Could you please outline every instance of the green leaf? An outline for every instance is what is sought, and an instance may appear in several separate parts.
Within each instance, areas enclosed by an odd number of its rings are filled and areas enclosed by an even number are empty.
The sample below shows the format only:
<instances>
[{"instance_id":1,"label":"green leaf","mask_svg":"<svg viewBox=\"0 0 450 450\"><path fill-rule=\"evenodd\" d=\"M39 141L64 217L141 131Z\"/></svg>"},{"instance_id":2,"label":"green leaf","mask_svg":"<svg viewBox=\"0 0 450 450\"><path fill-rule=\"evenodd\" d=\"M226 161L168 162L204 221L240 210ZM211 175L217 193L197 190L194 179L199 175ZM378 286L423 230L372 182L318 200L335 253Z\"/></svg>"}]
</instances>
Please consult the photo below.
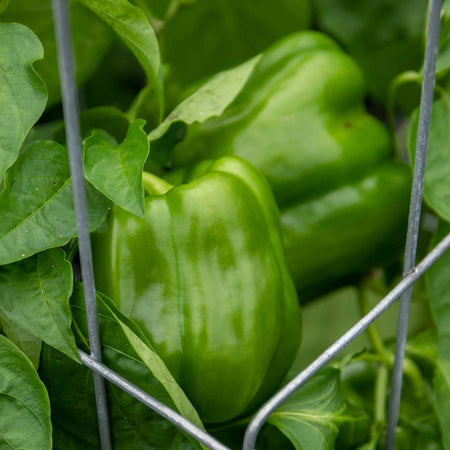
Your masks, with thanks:
<instances>
[{"instance_id":1,"label":"green leaf","mask_svg":"<svg viewBox=\"0 0 450 450\"><path fill-rule=\"evenodd\" d=\"M345 405L341 395L339 382L340 370L330 367L325 367L286 401L269 417L268 422L280 429L291 441L297 450L308 449L320 450L333 448L339 430L336 424L344 418Z\"/></svg>"},{"instance_id":2,"label":"green leaf","mask_svg":"<svg viewBox=\"0 0 450 450\"><path fill-rule=\"evenodd\" d=\"M82 138L86 138L90 136L94 130L100 129L105 131L116 140L120 141L124 139L130 123L126 115L117 108L109 106L101 106L82 111L79 116L80 122L80 133ZM51 133L43 138L53 140L63 145L66 143L65 125L63 121L59 121L53 125L54 129L49 130ZM39 127L33 127L33 131L37 128L39 133Z\"/></svg>"},{"instance_id":3,"label":"green leaf","mask_svg":"<svg viewBox=\"0 0 450 450\"><path fill-rule=\"evenodd\" d=\"M143 128L145 121L138 119L129 126L125 140L120 145L115 145L102 137L99 132L94 131L92 135L83 142L84 150L84 170L86 179L101 192L124 209L140 217L145 218L144 195L142 184L142 176L143 166L148 156L149 150L149 142Z\"/></svg>"},{"instance_id":4,"label":"green leaf","mask_svg":"<svg viewBox=\"0 0 450 450\"><path fill-rule=\"evenodd\" d=\"M380 438L380 434L378 434L370 440L371 441L357 448L357 450L375 450L377 449L377 445Z\"/></svg>"},{"instance_id":5,"label":"green leaf","mask_svg":"<svg viewBox=\"0 0 450 450\"><path fill-rule=\"evenodd\" d=\"M161 120L164 108L163 103L163 91L160 76L160 58L158 42L153 29L142 10L133 6L126 0L78 0L102 19L111 27L130 49L138 60L146 73L148 85L154 92L155 111L157 123Z\"/></svg>"},{"instance_id":6,"label":"green leaf","mask_svg":"<svg viewBox=\"0 0 450 450\"><path fill-rule=\"evenodd\" d=\"M92 373L86 366L77 364L71 359L51 347L44 345L42 351L41 362L39 370L39 375L47 388L51 406L54 448L61 450L76 450L80 449L95 450L102 448L98 434L98 424ZM109 401L108 406L112 406Z\"/></svg>"},{"instance_id":7,"label":"green leaf","mask_svg":"<svg viewBox=\"0 0 450 450\"><path fill-rule=\"evenodd\" d=\"M0 195L0 209L2 216L0 223L0 265L18 261L43 250L64 245L77 234L67 150L58 144L47 141L35 141L23 149L15 164L7 172L5 178L5 189ZM88 205L89 226L92 232L105 220L108 210L109 201L87 183L86 190Z\"/></svg>"},{"instance_id":8,"label":"green leaf","mask_svg":"<svg viewBox=\"0 0 450 450\"><path fill-rule=\"evenodd\" d=\"M447 221L450 221L450 107L443 98L434 102L432 111L430 132L429 136L427 153L423 195L426 202L438 215ZM417 109L413 114L409 134L409 152L411 161L414 161L419 113Z\"/></svg>"},{"instance_id":9,"label":"green leaf","mask_svg":"<svg viewBox=\"0 0 450 450\"><path fill-rule=\"evenodd\" d=\"M43 57L43 49L41 43L31 30L21 24L8 24L0 23L0 80L0 183L7 168L16 160L21 146L31 128L41 115L46 105L47 97L45 85L37 75L32 66L33 62Z\"/></svg>"},{"instance_id":10,"label":"green leaf","mask_svg":"<svg viewBox=\"0 0 450 450\"><path fill-rule=\"evenodd\" d=\"M71 314L69 304L69 300L72 290L72 271L71 264L65 260L65 255L62 249L57 248L43 252L16 263L0 267L0 311L11 322L69 356L77 361L79 360L74 338L71 331Z\"/></svg>"},{"instance_id":11,"label":"green leaf","mask_svg":"<svg viewBox=\"0 0 450 450\"><path fill-rule=\"evenodd\" d=\"M9 338L30 360L35 368L37 369L39 366L40 357L42 345L42 341L13 323L0 311L0 328L5 336Z\"/></svg>"},{"instance_id":12,"label":"green leaf","mask_svg":"<svg viewBox=\"0 0 450 450\"><path fill-rule=\"evenodd\" d=\"M438 359L438 350L437 346L438 342L437 329L434 327L428 329L409 339L406 345L406 350L407 356L414 360L421 368L432 371Z\"/></svg>"},{"instance_id":13,"label":"green leaf","mask_svg":"<svg viewBox=\"0 0 450 450\"><path fill-rule=\"evenodd\" d=\"M160 34L162 53L169 66L168 78L175 88L182 89L199 82L218 72L235 66L253 57L284 36L309 27L311 15L310 0L286 0L275 2L271 0L226 0L198 0L181 4L176 14L164 24Z\"/></svg>"},{"instance_id":14,"label":"green leaf","mask_svg":"<svg viewBox=\"0 0 450 450\"><path fill-rule=\"evenodd\" d=\"M447 0L443 2L441 13L441 26L440 33L439 52L437 56L436 67L436 77L440 78L448 74L450 67L450 4Z\"/></svg>"},{"instance_id":15,"label":"green leaf","mask_svg":"<svg viewBox=\"0 0 450 450\"><path fill-rule=\"evenodd\" d=\"M376 100L381 101L385 100L390 82L399 73L409 70L419 70L423 59L423 34L425 27L427 0L360 0L356 2L345 0L314 0L316 5L318 29L324 31L337 39L360 65L366 77L370 93Z\"/></svg>"},{"instance_id":16,"label":"green leaf","mask_svg":"<svg viewBox=\"0 0 450 450\"><path fill-rule=\"evenodd\" d=\"M450 422L450 252L448 251L429 268L425 276L427 283L428 293L430 300L431 308L438 332L438 359L436 371L434 387L436 406L441 426L444 444L445 449L450 449L450 428L448 425ZM433 247L446 235L450 232L450 225L441 221L431 244Z\"/></svg>"},{"instance_id":17,"label":"green leaf","mask_svg":"<svg viewBox=\"0 0 450 450\"><path fill-rule=\"evenodd\" d=\"M120 325L124 334L127 338L139 357L153 374L158 381L164 386L171 398L176 408L183 416L199 427L204 428L197 413L187 397L174 379L162 360L151 346L135 334L131 328L115 317Z\"/></svg>"},{"instance_id":18,"label":"green leaf","mask_svg":"<svg viewBox=\"0 0 450 450\"><path fill-rule=\"evenodd\" d=\"M158 18L160 20L164 20L167 15L173 15L178 8L179 4L188 1L196 1L194 0L130 0L134 5L139 7L146 13L148 17L154 18Z\"/></svg>"},{"instance_id":19,"label":"green leaf","mask_svg":"<svg viewBox=\"0 0 450 450\"><path fill-rule=\"evenodd\" d=\"M0 17L0 21L11 22L18 22L27 26L38 36L44 48L44 59L36 64L37 71L43 79L48 89L49 105L53 105L61 99L54 29L51 6L51 0L12 0L5 13ZM71 2L70 7L72 41L74 52L76 81L81 84L89 78L99 65L111 42L112 34L106 25L87 9L76 2Z\"/></svg>"},{"instance_id":20,"label":"green leaf","mask_svg":"<svg viewBox=\"0 0 450 450\"><path fill-rule=\"evenodd\" d=\"M251 74L260 57L258 56L246 62L235 68L218 74L206 83L174 109L158 127L149 134L149 140L154 141L162 137L173 123L179 121L189 124L196 122L201 123L212 117L221 115L229 104L233 101L244 85Z\"/></svg>"},{"instance_id":21,"label":"green leaf","mask_svg":"<svg viewBox=\"0 0 450 450\"><path fill-rule=\"evenodd\" d=\"M52 448L50 413L50 408L48 396L44 386L28 358L13 344L6 338L0 334L0 449L37 449L48 450Z\"/></svg>"},{"instance_id":22,"label":"green leaf","mask_svg":"<svg viewBox=\"0 0 450 450\"><path fill-rule=\"evenodd\" d=\"M97 301L100 335L103 348L103 360L106 365L151 395L179 412L198 426L203 427L195 410L162 361L149 344L138 326L120 313L114 303L102 294L97 293ZM89 372L83 367L79 367L61 354L45 347L40 372L49 390L55 422L61 430L78 444L78 448L84 448L84 441L98 449L98 440L97 431L90 423L95 410L92 382ZM203 448L199 443L188 437L160 416L122 390L108 383L109 402L111 414L114 449L128 449L132 448L197 449ZM87 349L87 329L85 309L81 284L75 284L72 299L74 322L80 340L78 344Z\"/></svg>"},{"instance_id":23,"label":"green leaf","mask_svg":"<svg viewBox=\"0 0 450 450\"><path fill-rule=\"evenodd\" d=\"M439 360L436 368L434 389L436 400L436 404L437 410L440 420L443 437L444 449L450 449L450 431L449 427L450 419L450 359Z\"/></svg>"},{"instance_id":24,"label":"green leaf","mask_svg":"<svg viewBox=\"0 0 450 450\"><path fill-rule=\"evenodd\" d=\"M122 343L126 343L145 365L167 392L179 412L198 426L203 427L197 413L182 390L172 376L162 360L145 337L139 327L132 321L122 314L112 300L101 293L97 293L97 298L99 313L116 323L116 333L120 330L120 341L117 336L113 336L117 344ZM74 305L81 306L81 294L80 285L78 283L74 291ZM79 329L85 329L85 338L87 329L78 322ZM112 343L110 339L109 347L112 348Z\"/></svg>"}]
</instances>

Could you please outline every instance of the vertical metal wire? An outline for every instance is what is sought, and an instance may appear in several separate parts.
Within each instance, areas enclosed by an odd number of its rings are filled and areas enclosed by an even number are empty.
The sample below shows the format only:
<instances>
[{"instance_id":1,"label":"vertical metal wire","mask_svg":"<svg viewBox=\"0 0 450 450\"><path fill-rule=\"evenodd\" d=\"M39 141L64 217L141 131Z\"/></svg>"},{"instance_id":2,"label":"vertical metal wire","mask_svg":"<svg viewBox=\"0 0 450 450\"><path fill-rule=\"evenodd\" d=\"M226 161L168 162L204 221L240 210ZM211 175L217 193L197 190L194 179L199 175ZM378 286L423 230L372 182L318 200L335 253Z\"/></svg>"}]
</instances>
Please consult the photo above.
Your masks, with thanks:
<instances>
[{"instance_id":1,"label":"vertical metal wire","mask_svg":"<svg viewBox=\"0 0 450 450\"><path fill-rule=\"evenodd\" d=\"M91 249L87 216L87 207L82 162L82 154L81 139L78 116L78 105L74 77L68 5L67 0L52 0L52 4L60 78L67 145L69 153L69 157L78 235L80 262L83 281L90 346L92 358L101 363L101 347L98 330L97 313ZM103 450L111 450L111 444L107 403L106 399L105 382L102 376L94 372L94 383L101 444Z\"/></svg>"},{"instance_id":2,"label":"vertical metal wire","mask_svg":"<svg viewBox=\"0 0 450 450\"><path fill-rule=\"evenodd\" d=\"M405 254L403 274L405 276L414 268L419 231L423 187L426 156L427 151L434 91L436 62L439 46L440 24L440 13L442 5L442 0L430 0L429 6L424 69L420 105L412 189ZM402 387L403 365L408 328L410 302L412 289L412 285L401 297L398 321L394 364L392 378L389 411L387 438L386 446L387 450L394 450L395 432L398 420Z\"/></svg>"},{"instance_id":3,"label":"vertical metal wire","mask_svg":"<svg viewBox=\"0 0 450 450\"><path fill-rule=\"evenodd\" d=\"M365 330L369 327L371 323L386 311L394 302L401 295L411 287L440 256L450 248L450 233L420 262L421 263L405 277L367 314L343 335L329 347L315 360L284 387L279 391L260 408L249 424L246 431L244 441L243 450L255 450L256 440L260 430L267 419L277 408L322 368L326 364L340 352L353 340Z\"/></svg>"},{"instance_id":4,"label":"vertical metal wire","mask_svg":"<svg viewBox=\"0 0 450 450\"><path fill-rule=\"evenodd\" d=\"M373 309L260 409L247 428L243 446L244 450L253 450L260 429L271 413L376 319L402 294L398 326L396 352L393 375L390 403L387 444L389 450L393 449L401 392L403 363L406 340L411 292L413 283L450 247L450 234L414 269L420 218L425 160L430 124L434 85L436 59L439 39L441 0L430 0L428 19L427 40L414 171L404 268L404 279ZM111 446L105 390L104 376L212 449L228 449L221 444L170 409L161 404L101 364L101 348L98 331L95 291L87 215L86 198L82 165L82 153L78 117L78 112L72 62L72 52L67 0L52 0L53 8L63 104L77 222L81 268L84 284L87 318L91 351L91 357L80 351L84 364L93 369L97 408L102 449L109 450Z\"/></svg>"}]
</instances>

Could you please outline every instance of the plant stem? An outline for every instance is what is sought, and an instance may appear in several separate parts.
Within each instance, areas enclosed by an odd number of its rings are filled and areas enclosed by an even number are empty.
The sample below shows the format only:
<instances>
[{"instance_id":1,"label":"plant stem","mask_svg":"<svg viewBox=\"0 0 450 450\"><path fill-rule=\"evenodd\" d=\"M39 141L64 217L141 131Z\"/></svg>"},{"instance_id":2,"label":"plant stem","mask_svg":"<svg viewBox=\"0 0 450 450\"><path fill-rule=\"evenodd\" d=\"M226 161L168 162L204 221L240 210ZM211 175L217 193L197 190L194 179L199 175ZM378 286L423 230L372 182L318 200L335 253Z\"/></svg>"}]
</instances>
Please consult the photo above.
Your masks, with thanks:
<instances>
[{"instance_id":1,"label":"plant stem","mask_svg":"<svg viewBox=\"0 0 450 450\"><path fill-rule=\"evenodd\" d=\"M370 341L374 350L380 357L383 363L388 367L392 367L393 361L393 355L386 349L375 325L376 324L371 324L366 331ZM362 283L358 290L358 301L361 315L365 315L369 310L369 304L366 292L367 288Z\"/></svg>"},{"instance_id":2,"label":"plant stem","mask_svg":"<svg viewBox=\"0 0 450 450\"><path fill-rule=\"evenodd\" d=\"M375 324L371 324L366 331L370 341L374 350L379 356L378 360L387 368L392 369L394 359L394 355L385 347L376 327ZM422 398L426 394L422 379L422 375L414 362L410 359L406 357L404 360L403 369L404 374L413 386L414 391L418 398ZM365 315L370 310L366 291L368 290L363 284L359 286L358 295L358 301L361 313L361 315Z\"/></svg>"},{"instance_id":3,"label":"plant stem","mask_svg":"<svg viewBox=\"0 0 450 450\"><path fill-rule=\"evenodd\" d=\"M395 127L395 99L397 91L400 86L410 82L414 82L420 84L423 76L419 73L414 71L408 71L401 73L397 76L394 79L390 84L388 92L386 109L388 125L391 134L392 140L394 147L394 153L399 157L399 148L396 136Z\"/></svg>"},{"instance_id":4,"label":"plant stem","mask_svg":"<svg viewBox=\"0 0 450 450\"><path fill-rule=\"evenodd\" d=\"M144 171L142 177L142 181L144 190L150 195L164 195L168 191L174 187L173 185L162 179L150 173Z\"/></svg>"},{"instance_id":5,"label":"plant stem","mask_svg":"<svg viewBox=\"0 0 450 450\"><path fill-rule=\"evenodd\" d=\"M388 379L388 369L385 365L381 365L377 373L375 385L374 400L374 421L371 433L373 437L378 428L377 425L380 424L384 424L386 421L386 398Z\"/></svg>"}]
</instances>

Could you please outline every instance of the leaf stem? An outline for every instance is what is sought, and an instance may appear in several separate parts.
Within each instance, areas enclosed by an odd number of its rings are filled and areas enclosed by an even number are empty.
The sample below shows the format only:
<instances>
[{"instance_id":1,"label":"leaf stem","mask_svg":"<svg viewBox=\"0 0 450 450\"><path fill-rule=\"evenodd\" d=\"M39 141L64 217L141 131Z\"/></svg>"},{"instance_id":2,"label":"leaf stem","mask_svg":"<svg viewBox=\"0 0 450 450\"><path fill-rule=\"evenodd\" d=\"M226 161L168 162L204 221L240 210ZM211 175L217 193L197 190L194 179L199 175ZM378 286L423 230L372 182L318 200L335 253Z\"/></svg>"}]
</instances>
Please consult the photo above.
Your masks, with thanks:
<instances>
[{"instance_id":1,"label":"leaf stem","mask_svg":"<svg viewBox=\"0 0 450 450\"><path fill-rule=\"evenodd\" d=\"M393 361L393 356L385 347L377 329L375 324L371 324L366 331L373 348L375 352L379 355L382 362L388 367L392 367ZM359 286L358 293L358 302L360 310L361 315L365 315L369 310L369 303L367 295L367 287L363 284Z\"/></svg>"},{"instance_id":2,"label":"leaf stem","mask_svg":"<svg viewBox=\"0 0 450 450\"><path fill-rule=\"evenodd\" d=\"M378 371L376 376L374 396L374 422L372 426L371 436L374 437L378 428L378 424L384 424L386 421L386 399L388 380L388 369L385 365L381 365Z\"/></svg>"},{"instance_id":3,"label":"leaf stem","mask_svg":"<svg viewBox=\"0 0 450 450\"><path fill-rule=\"evenodd\" d=\"M387 99L386 109L388 126L391 136L394 148L395 155L399 156L400 151L396 135L395 124L395 100L397 91L399 87L407 83L413 82L421 84L422 76L419 72L411 71L408 71L401 73L397 76L394 79L390 84L388 92Z\"/></svg>"},{"instance_id":4,"label":"leaf stem","mask_svg":"<svg viewBox=\"0 0 450 450\"><path fill-rule=\"evenodd\" d=\"M379 357L378 359L387 369L392 369L393 365L394 357L393 353L386 348L380 336L375 324L371 324L366 331L373 348ZM412 384L414 392L417 396L417 398L422 398L426 393L421 374L415 363L411 359L406 357L404 360L403 371L405 376ZM369 310L369 304L367 296L367 287L362 283L358 290L358 301L361 313L361 315L365 315Z\"/></svg>"},{"instance_id":5,"label":"leaf stem","mask_svg":"<svg viewBox=\"0 0 450 450\"><path fill-rule=\"evenodd\" d=\"M155 175L144 171L142 175L142 181L144 190L150 195L163 195L175 186L162 179Z\"/></svg>"}]
</instances>

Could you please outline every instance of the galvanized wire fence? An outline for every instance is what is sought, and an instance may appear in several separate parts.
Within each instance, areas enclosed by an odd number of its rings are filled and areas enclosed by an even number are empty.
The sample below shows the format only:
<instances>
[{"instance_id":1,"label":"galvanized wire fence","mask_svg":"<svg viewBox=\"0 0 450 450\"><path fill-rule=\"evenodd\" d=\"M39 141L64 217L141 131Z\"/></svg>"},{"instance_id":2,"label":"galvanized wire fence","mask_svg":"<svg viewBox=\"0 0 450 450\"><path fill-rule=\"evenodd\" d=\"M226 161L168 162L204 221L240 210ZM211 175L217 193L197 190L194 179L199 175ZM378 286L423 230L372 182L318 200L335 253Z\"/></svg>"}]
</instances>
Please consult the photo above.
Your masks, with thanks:
<instances>
[{"instance_id":1,"label":"galvanized wire fence","mask_svg":"<svg viewBox=\"0 0 450 450\"><path fill-rule=\"evenodd\" d=\"M387 441L387 450L394 449L395 430L397 425L402 385L402 377L412 286L443 253L450 248L450 233L415 267L416 253L419 231L425 163L430 125L440 29L440 13L443 0L430 0L429 5L425 58L417 137L417 142L403 274L403 279L369 312L307 367L260 408L248 425L243 444L243 450L254 450L259 431L270 415L287 399L381 315L401 296L401 303L398 322L395 358L391 389ZM95 289L89 233L82 161L82 152L77 99L74 78L72 49L67 0L52 0L65 124L70 163L77 224L81 270L83 279L91 355L79 350L82 362L94 372L94 384L102 450L112 449L104 379L113 383L212 450L227 450L226 446L179 414L146 393L102 364L95 295Z\"/></svg>"}]
</instances>

